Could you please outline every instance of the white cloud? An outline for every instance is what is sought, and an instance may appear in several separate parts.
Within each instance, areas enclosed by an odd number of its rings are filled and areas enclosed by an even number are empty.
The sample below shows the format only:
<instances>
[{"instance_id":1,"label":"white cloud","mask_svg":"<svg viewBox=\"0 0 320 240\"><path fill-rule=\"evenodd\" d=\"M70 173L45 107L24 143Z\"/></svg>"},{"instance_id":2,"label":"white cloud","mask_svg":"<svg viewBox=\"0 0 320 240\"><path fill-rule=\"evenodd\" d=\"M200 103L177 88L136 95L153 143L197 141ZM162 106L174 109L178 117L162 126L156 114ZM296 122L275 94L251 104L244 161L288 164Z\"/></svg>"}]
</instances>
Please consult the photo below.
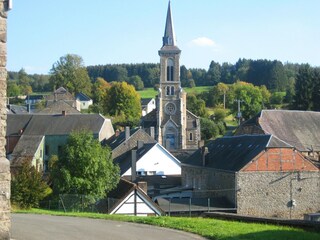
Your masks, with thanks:
<instances>
[{"instance_id":1,"label":"white cloud","mask_svg":"<svg viewBox=\"0 0 320 240\"><path fill-rule=\"evenodd\" d=\"M207 47L217 47L217 44L212 40L206 37L201 37L194 39L190 42L189 43L190 46Z\"/></svg>"}]
</instances>

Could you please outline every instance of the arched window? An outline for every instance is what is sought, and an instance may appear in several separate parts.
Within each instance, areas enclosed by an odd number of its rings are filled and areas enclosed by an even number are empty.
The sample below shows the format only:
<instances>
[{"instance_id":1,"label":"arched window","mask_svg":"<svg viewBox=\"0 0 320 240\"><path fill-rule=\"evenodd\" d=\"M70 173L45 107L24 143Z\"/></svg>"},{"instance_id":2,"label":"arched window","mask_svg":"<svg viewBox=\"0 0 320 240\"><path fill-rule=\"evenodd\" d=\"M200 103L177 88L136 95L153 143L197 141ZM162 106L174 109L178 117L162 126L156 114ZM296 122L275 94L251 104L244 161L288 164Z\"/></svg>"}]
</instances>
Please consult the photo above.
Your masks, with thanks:
<instances>
[{"instance_id":1,"label":"arched window","mask_svg":"<svg viewBox=\"0 0 320 240\"><path fill-rule=\"evenodd\" d=\"M174 86L171 86L171 95L174 95Z\"/></svg>"},{"instance_id":2,"label":"arched window","mask_svg":"<svg viewBox=\"0 0 320 240\"><path fill-rule=\"evenodd\" d=\"M193 134L191 133L189 133L189 140L192 141L193 139Z\"/></svg>"},{"instance_id":3,"label":"arched window","mask_svg":"<svg viewBox=\"0 0 320 240\"><path fill-rule=\"evenodd\" d=\"M173 59L169 58L168 60L167 58L167 81L173 81L174 79L174 63Z\"/></svg>"}]
</instances>

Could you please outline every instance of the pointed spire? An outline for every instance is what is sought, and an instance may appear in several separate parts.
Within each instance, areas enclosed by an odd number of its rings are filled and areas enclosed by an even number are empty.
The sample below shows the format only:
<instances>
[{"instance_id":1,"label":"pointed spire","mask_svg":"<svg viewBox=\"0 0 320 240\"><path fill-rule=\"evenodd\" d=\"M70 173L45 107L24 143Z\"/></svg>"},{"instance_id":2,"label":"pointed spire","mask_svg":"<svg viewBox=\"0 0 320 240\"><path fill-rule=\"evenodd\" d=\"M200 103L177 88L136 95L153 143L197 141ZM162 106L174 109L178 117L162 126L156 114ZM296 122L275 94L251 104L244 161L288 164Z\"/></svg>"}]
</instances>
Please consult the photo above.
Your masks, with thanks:
<instances>
[{"instance_id":1,"label":"pointed spire","mask_svg":"<svg viewBox=\"0 0 320 240\"><path fill-rule=\"evenodd\" d=\"M167 45L171 46L175 46L176 45L175 36L174 28L172 19L171 8L171 2L169 1L167 13L167 15L165 29L163 40L163 46Z\"/></svg>"}]
</instances>

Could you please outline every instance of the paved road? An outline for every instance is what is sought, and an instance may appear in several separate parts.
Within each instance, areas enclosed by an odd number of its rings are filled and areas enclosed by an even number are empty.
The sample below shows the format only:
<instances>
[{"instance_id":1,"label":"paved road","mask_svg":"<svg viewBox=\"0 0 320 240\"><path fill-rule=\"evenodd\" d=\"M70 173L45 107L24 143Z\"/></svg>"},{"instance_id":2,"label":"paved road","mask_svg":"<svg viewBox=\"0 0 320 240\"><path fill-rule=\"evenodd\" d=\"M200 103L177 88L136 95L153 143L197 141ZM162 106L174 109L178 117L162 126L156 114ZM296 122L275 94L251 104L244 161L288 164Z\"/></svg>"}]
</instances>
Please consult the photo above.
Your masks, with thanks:
<instances>
[{"instance_id":1,"label":"paved road","mask_svg":"<svg viewBox=\"0 0 320 240\"><path fill-rule=\"evenodd\" d=\"M158 240L204 240L204 238L191 234L174 230L157 227L146 225L113 221L93 219L72 217L67 217L27 214L12 214L11 238L15 240L55 240L59 239L64 240L77 240L81 239L90 240L143 240L147 239Z\"/></svg>"}]
</instances>

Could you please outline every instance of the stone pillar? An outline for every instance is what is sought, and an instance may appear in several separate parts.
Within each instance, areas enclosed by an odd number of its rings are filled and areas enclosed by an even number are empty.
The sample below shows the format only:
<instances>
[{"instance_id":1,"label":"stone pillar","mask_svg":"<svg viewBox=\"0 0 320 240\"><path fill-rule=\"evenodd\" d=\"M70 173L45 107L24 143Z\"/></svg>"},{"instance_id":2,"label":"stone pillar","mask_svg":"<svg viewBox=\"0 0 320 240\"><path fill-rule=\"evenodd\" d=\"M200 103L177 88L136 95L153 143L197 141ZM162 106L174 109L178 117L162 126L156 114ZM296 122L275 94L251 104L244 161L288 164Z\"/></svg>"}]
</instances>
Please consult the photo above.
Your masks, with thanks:
<instances>
[{"instance_id":1,"label":"stone pillar","mask_svg":"<svg viewBox=\"0 0 320 240\"><path fill-rule=\"evenodd\" d=\"M6 158L6 154L5 149L6 141L5 137L6 133L6 84L7 75L6 66L7 52L6 48L7 36L7 12L9 9L9 0L0 0L0 238L5 240L10 239L10 166L9 162Z\"/></svg>"}]
</instances>

